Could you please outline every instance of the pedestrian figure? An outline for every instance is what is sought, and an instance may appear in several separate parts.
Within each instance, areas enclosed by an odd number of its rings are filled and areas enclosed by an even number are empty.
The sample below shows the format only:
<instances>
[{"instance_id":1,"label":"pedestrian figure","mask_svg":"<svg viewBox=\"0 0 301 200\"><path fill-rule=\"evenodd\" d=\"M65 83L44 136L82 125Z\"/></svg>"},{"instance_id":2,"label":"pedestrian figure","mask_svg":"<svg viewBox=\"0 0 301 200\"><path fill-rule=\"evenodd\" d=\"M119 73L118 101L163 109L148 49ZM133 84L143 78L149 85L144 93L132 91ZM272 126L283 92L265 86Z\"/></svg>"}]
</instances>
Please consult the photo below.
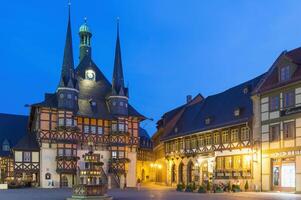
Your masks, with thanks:
<instances>
[{"instance_id":1,"label":"pedestrian figure","mask_svg":"<svg viewBox=\"0 0 301 200\"><path fill-rule=\"evenodd\" d=\"M140 178L138 178L137 182L137 186L138 192L140 190L141 186L141 182Z\"/></svg>"}]
</instances>

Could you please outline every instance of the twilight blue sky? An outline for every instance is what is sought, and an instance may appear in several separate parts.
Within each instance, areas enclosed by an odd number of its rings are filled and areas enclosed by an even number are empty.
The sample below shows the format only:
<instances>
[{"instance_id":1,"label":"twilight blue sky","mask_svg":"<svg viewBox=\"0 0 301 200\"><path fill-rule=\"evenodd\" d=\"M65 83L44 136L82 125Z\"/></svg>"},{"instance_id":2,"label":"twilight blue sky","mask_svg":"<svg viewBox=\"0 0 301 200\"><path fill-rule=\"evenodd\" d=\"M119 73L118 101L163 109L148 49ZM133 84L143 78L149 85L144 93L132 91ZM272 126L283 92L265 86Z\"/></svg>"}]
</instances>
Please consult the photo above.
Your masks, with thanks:
<instances>
[{"instance_id":1,"label":"twilight blue sky","mask_svg":"<svg viewBox=\"0 0 301 200\"><path fill-rule=\"evenodd\" d=\"M105 75L111 80L113 68L113 62L116 34L116 17L120 16L120 28L122 53L125 78L130 87L130 101L140 112L149 117L154 118L155 122L147 122L143 125L152 135L155 130L155 123L163 113L185 102L186 95L190 93L194 96L198 93L208 96L253 78L267 70L279 54L285 49L289 50L301 46L301 1L295 0L240 0L206 0L72 0L72 26L75 57L78 58L78 29L86 15L93 34L93 58ZM0 112L6 113L29 114L28 109L24 105L42 101L45 92L54 92L58 83L61 66L67 21L67 0L51 0L46 1L28 0L15 0L1 2L0 22L1 26L0 37L2 46L0 50L1 59Z\"/></svg>"}]
</instances>

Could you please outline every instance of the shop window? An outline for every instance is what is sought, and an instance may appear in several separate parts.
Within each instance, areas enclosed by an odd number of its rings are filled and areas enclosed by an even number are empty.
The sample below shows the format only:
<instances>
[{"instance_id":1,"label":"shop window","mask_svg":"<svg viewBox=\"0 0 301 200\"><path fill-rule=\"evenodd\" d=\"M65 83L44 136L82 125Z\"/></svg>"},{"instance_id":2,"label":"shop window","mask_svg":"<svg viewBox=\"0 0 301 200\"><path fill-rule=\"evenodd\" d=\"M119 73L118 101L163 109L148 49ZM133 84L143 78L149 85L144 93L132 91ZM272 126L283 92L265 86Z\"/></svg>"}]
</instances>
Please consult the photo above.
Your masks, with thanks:
<instances>
[{"instance_id":1,"label":"shop window","mask_svg":"<svg viewBox=\"0 0 301 200\"><path fill-rule=\"evenodd\" d=\"M238 129L232 129L231 132L231 142L237 142L238 140Z\"/></svg>"},{"instance_id":2,"label":"shop window","mask_svg":"<svg viewBox=\"0 0 301 200\"><path fill-rule=\"evenodd\" d=\"M293 91L287 91L289 92L284 92L283 95L283 107L286 108L293 107L295 104L295 92Z\"/></svg>"},{"instance_id":3,"label":"shop window","mask_svg":"<svg viewBox=\"0 0 301 200\"><path fill-rule=\"evenodd\" d=\"M223 162L224 158L222 157L217 157L216 160L216 169L218 170L222 170L223 168Z\"/></svg>"},{"instance_id":4,"label":"shop window","mask_svg":"<svg viewBox=\"0 0 301 200\"><path fill-rule=\"evenodd\" d=\"M241 157L239 154L238 156L234 156L233 159L233 169L236 170L240 170L241 168Z\"/></svg>"},{"instance_id":5,"label":"shop window","mask_svg":"<svg viewBox=\"0 0 301 200\"><path fill-rule=\"evenodd\" d=\"M293 122L285 122L287 123L283 123L283 138L286 139L290 139L294 138L295 134L295 123Z\"/></svg>"},{"instance_id":6,"label":"shop window","mask_svg":"<svg viewBox=\"0 0 301 200\"><path fill-rule=\"evenodd\" d=\"M241 128L241 140L244 141L248 141L249 139L249 128L248 127L245 127Z\"/></svg>"},{"instance_id":7,"label":"shop window","mask_svg":"<svg viewBox=\"0 0 301 200\"><path fill-rule=\"evenodd\" d=\"M273 96L269 98L269 105L270 111L274 111L279 110L279 95L275 96Z\"/></svg>"},{"instance_id":8,"label":"shop window","mask_svg":"<svg viewBox=\"0 0 301 200\"><path fill-rule=\"evenodd\" d=\"M227 170L231 170L232 168L232 157L231 156L227 156L226 158L225 156L225 169Z\"/></svg>"},{"instance_id":9,"label":"shop window","mask_svg":"<svg viewBox=\"0 0 301 200\"><path fill-rule=\"evenodd\" d=\"M250 170L251 168L251 156L249 155L244 155L243 157L242 168L245 170Z\"/></svg>"},{"instance_id":10,"label":"shop window","mask_svg":"<svg viewBox=\"0 0 301 200\"><path fill-rule=\"evenodd\" d=\"M270 126L270 140L271 142L278 141L280 138L280 128L279 124L275 125Z\"/></svg>"}]
</instances>

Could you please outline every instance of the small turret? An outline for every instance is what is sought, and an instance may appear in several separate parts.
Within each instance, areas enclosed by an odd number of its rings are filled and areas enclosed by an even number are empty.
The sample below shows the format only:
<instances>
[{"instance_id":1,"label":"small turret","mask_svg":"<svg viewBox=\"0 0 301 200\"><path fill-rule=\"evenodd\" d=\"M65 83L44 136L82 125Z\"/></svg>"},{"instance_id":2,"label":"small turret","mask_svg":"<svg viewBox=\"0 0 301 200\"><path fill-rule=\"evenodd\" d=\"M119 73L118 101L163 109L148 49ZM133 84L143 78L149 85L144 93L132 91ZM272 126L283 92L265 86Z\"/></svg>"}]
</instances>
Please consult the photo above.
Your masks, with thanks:
<instances>
[{"instance_id":1,"label":"small turret","mask_svg":"<svg viewBox=\"0 0 301 200\"><path fill-rule=\"evenodd\" d=\"M84 24L81 25L79 30L80 42L80 62L85 56L89 55L87 56L91 57L91 42L92 34L88 25L87 24L87 20L85 17L85 21Z\"/></svg>"}]
</instances>

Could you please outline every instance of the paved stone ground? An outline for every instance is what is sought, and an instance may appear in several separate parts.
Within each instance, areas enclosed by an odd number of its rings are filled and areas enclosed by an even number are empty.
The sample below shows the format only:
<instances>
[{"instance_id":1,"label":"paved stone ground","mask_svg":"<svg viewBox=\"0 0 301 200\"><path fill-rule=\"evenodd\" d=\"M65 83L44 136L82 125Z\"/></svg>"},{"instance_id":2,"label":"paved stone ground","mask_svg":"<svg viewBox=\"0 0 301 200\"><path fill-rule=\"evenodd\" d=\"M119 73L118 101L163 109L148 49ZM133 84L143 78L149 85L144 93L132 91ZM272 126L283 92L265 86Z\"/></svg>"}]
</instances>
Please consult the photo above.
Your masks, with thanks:
<instances>
[{"instance_id":1,"label":"paved stone ground","mask_svg":"<svg viewBox=\"0 0 301 200\"><path fill-rule=\"evenodd\" d=\"M249 192L235 193L208 194L187 193L183 192L177 192L173 189L166 187L159 186L153 185L149 185L144 187L139 191L133 189L121 190L114 189L109 191L109 194L114 196L114 200L229 200L283 200L301 200L301 195L292 194L284 193L253 193ZM0 190L0 200L63 200L72 195L70 189L37 189L31 188L29 189Z\"/></svg>"}]
</instances>

